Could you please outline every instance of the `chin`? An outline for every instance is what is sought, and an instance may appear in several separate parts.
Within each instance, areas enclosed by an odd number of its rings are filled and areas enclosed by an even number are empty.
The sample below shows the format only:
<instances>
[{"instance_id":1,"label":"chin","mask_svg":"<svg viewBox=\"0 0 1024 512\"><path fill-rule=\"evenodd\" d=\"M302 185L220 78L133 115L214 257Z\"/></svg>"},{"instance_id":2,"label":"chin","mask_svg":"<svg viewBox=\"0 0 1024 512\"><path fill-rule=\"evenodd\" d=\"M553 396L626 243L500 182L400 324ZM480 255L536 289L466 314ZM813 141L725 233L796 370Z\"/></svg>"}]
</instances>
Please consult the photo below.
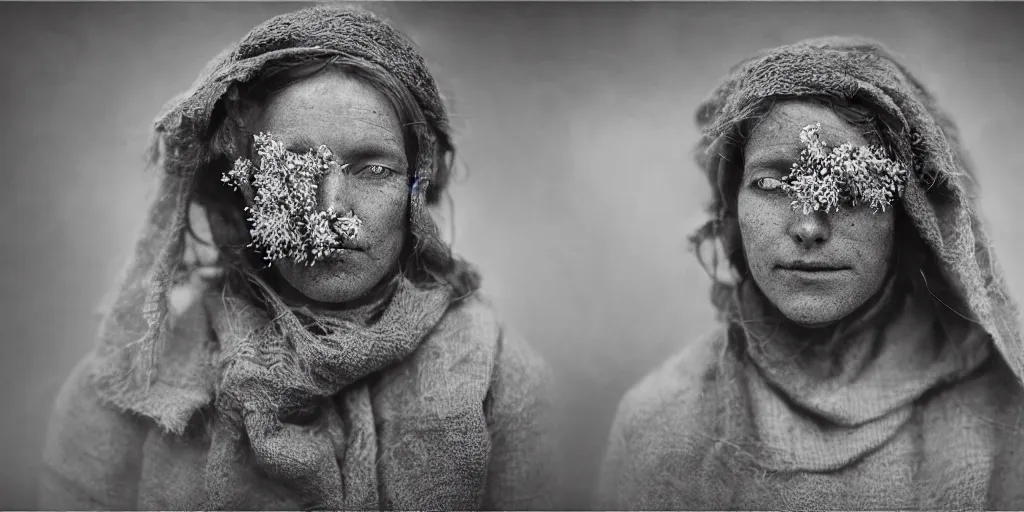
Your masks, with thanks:
<instances>
[{"instance_id":1,"label":"chin","mask_svg":"<svg viewBox=\"0 0 1024 512\"><path fill-rule=\"evenodd\" d=\"M294 286L302 295L315 302L329 304L340 304L354 301L359 298L361 294L354 292L343 287L327 287L318 285L312 286Z\"/></svg>"},{"instance_id":2,"label":"chin","mask_svg":"<svg viewBox=\"0 0 1024 512\"><path fill-rule=\"evenodd\" d=\"M316 302L328 304L342 304L361 299L378 281L360 273L350 272L336 265L318 263L313 266L306 266L290 264L280 266L279 271L286 282L296 291L304 297Z\"/></svg>"},{"instance_id":3,"label":"chin","mask_svg":"<svg viewBox=\"0 0 1024 512\"><path fill-rule=\"evenodd\" d=\"M802 326L808 327L812 327L828 325L842 319L846 315L840 315L830 312L817 311L807 308L786 308L781 311L787 319Z\"/></svg>"},{"instance_id":4,"label":"chin","mask_svg":"<svg viewBox=\"0 0 1024 512\"><path fill-rule=\"evenodd\" d=\"M834 296L821 296L817 294L792 294L781 301L772 301L783 315L789 320L800 325L808 327L824 326L841 320L856 310L859 305L851 304L844 297Z\"/></svg>"}]
</instances>

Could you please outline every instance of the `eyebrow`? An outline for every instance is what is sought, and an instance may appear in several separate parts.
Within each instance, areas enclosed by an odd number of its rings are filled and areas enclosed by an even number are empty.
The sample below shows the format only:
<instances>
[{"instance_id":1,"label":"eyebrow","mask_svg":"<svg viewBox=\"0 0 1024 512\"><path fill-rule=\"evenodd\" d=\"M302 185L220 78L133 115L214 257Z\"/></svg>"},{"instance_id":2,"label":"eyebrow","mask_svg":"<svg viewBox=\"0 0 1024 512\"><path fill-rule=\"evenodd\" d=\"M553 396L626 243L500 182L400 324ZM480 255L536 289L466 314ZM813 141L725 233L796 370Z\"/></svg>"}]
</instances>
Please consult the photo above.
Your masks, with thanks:
<instances>
[{"instance_id":1,"label":"eyebrow","mask_svg":"<svg viewBox=\"0 0 1024 512\"><path fill-rule=\"evenodd\" d=\"M767 155L754 157L746 162L746 167L752 167L782 170L789 171L797 160L787 155L778 153L774 153Z\"/></svg>"},{"instance_id":2,"label":"eyebrow","mask_svg":"<svg viewBox=\"0 0 1024 512\"><path fill-rule=\"evenodd\" d=\"M406 157L404 148L395 148L388 144L382 144L373 139L358 141L353 147L347 148L343 151L344 159L347 160L352 159L356 160L376 157L393 158L404 161ZM323 145L304 135L298 135L293 137L290 137L286 145L286 149L292 152L301 153L318 148Z\"/></svg>"},{"instance_id":3,"label":"eyebrow","mask_svg":"<svg viewBox=\"0 0 1024 512\"><path fill-rule=\"evenodd\" d=\"M378 157L391 158L404 162L406 158L405 148L379 143L375 141L361 141L352 147L347 149L344 154L347 158L357 160L361 159Z\"/></svg>"},{"instance_id":4,"label":"eyebrow","mask_svg":"<svg viewBox=\"0 0 1024 512\"><path fill-rule=\"evenodd\" d=\"M303 153L311 149L319 148L320 144L318 144L310 138L304 135L297 135L299 136L289 137L285 147L287 151L298 153Z\"/></svg>"}]
</instances>

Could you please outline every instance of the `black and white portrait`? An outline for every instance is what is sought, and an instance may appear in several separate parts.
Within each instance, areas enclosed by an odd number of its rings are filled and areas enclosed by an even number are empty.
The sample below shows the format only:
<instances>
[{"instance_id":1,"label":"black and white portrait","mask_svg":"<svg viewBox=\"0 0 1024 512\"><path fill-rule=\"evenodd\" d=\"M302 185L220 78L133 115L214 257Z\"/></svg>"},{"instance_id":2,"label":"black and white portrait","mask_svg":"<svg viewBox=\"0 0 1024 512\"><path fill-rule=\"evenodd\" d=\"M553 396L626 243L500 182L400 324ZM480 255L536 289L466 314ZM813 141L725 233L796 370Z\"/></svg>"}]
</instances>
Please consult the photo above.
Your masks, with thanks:
<instances>
[{"instance_id":1,"label":"black and white portrait","mask_svg":"<svg viewBox=\"0 0 1024 512\"><path fill-rule=\"evenodd\" d=\"M1024 291L1024 226L1016 219L1024 192L1024 5L1014 2L154 2L25 2L0 2L4 106L5 352L0 508L27 510L1018 510L1024 507L1024 352L1018 296Z\"/></svg>"}]
</instances>

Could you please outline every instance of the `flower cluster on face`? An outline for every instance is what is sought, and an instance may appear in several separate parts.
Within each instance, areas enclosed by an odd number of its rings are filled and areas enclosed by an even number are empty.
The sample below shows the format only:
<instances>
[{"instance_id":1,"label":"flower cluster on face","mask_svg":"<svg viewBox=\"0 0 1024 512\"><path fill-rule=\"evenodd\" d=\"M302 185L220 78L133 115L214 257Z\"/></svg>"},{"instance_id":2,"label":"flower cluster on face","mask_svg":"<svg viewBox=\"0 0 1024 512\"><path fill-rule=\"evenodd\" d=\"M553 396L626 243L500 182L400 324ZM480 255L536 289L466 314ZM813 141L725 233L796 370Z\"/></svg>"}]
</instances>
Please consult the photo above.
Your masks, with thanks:
<instances>
[{"instance_id":1,"label":"flower cluster on face","mask_svg":"<svg viewBox=\"0 0 1024 512\"><path fill-rule=\"evenodd\" d=\"M222 181L237 189L247 187L254 191L252 204L245 208L251 224L252 246L260 250L269 262L289 258L300 264L312 265L339 249L345 240L357 237L362 222L351 211L347 216L331 210L323 211L316 208L318 183L337 161L326 145L300 154L289 151L269 134L261 133L254 136L254 149L261 159L258 168L247 158L239 158L231 169L222 176Z\"/></svg>"},{"instance_id":2,"label":"flower cluster on face","mask_svg":"<svg viewBox=\"0 0 1024 512\"><path fill-rule=\"evenodd\" d=\"M807 146L801 152L799 161L794 164L790 174L782 179L782 189L792 196L794 209L801 209L805 215L813 211L836 211L841 204L857 205L866 203L875 211L883 211L902 195L908 174L904 165L888 157L884 149L877 146L857 146L847 143L831 149L819 137L820 124L813 124L802 128L800 135L801 142Z\"/></svg>"}]
</instances>

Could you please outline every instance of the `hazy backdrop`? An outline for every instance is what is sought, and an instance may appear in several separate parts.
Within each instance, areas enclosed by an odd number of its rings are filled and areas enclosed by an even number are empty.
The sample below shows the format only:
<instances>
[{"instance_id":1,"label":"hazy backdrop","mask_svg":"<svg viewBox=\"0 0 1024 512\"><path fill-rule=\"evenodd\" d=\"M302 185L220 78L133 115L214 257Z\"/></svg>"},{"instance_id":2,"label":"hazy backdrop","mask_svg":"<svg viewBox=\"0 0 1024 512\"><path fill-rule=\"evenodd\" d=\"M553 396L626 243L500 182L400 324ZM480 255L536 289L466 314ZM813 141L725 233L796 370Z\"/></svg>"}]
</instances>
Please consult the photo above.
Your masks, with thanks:
<instances>
[{"instance_id":1,"label":"hazy backdrop","mask_svg":"<svg viewBox=\"0 0 1024 512\"><path fill-rule=\"evenodd\" d=\"M487 292L505 317L547 357L559 378L561 450L568 463L563 507L585 508L616 403L631 384L669 355L713 327L706 277L687 251L685 237L701 219L708 188L692 161L695 106L732 64L756 50L812 36L853 33L879 38L903 55L958 121L982 182L980 205L991 226L1013 290L1024 293L1024 273L1015 262L1024 252L1024 223L1019 221L1024 153L1024 3L860 3L462 3L390 4L379 7L421 46L448 97L458 133L461 177L453 189L456 250L481 267ZM168 3L0 3L0 63L3 99L0 158L3 174L2 322L7 328L2 357L3 419L0 429L0 509L32 508L38 456L52 399L69 369L94 343L98 320L92 313L126 259L143 214L152 177L142 172L142 156L153 118L166 100L188 86L207 60L259 22L300 4Z\"/></svg>"}]
</instances>

